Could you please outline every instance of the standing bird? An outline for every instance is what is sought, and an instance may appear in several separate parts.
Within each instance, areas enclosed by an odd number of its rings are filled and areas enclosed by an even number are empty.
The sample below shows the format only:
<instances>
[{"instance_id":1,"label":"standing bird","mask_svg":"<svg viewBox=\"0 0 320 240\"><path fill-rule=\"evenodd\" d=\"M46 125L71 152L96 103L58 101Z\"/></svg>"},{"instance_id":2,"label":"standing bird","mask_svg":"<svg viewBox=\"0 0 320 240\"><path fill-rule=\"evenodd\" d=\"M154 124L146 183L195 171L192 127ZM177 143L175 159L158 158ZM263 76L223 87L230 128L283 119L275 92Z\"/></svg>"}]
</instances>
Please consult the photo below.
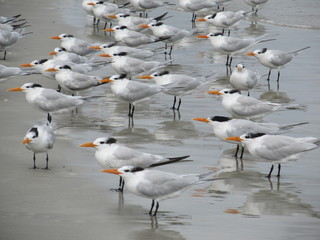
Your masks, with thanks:
<instances>
[{"instance_id":1,"label":"standing bird","mask_svg":"<svg viewBox=\"0 0 320 240\"><path fill-rule=\"evenodd\" d=\"M223 11L221 12L213 13L213 14L205 16L204 18L200 18L195 21L198 22L205 22L218 28L222 28L222 34L224 34L224 30L228 28L228 37L230 34L230 28L248 16L248 14L253 13L251 12L239 11L235 12L229 11Z\"/></svg>"},{"instance_id":2,"label":"standing bird","mask_svg":"<svg viewBox=\"0 0 320 240\"><path fill-rule=\"evenodd\" d=\"M278 110L281 106L280 104L262 101L259 100L252 97L246 96L241 95L238 90L226 89L218 91L210 91L207 93L211 94L222 95L222 104L226 111L235 117L249 119L260 119L264 116Z\"/></svg>"},{"instance_id":3,"label":"standing bird","mask_svg":"<svg viewBox=\"0 0 320 240\"><path fill-rule=\"evenodd\" d=\"M87 100L98 96L85 97L77 96L73 96L67 95L60 93L53 89L43 88L40 84L32 83L26 83L20 87L7 90L8 91L21 91L25 92L27 102L39 110L48 113L48 120L50 123L52 118L50 113L51 113L67 109L74 108L82 104Z\"/></svg>"},{"instance_id":4,"label":"standing bird","mask_svg":"<svg viewBox=\"0 0 320 240\"><path fill-rule=\"evenodd\" d=\"M0 29L0 51L3 51L4 53L3 59L1 60L5 60L6 58L7 52L7 48L11 46L17 42L17 41L23 37L23 34L20 32L18 32L6 29Z\"/></svg>"},{"instance_id":5,"label":"standing bird","mask_svg":"<svg viewBox=\"0 0 320 240\"><path fill-rule=\"evenodd\" d=\"M109 169L101 170L101 172L116 174L121 176L124 180L128 189L133 193L139 196L146 198L152 199L151 209L150 207L149 215L156 216L159 206L159 201L170 198L177 197L185 190L191 187L196 184L204 183L210 181L217 180L220 178L212 178L218 173L194 174L176 174L162 171L146 169L138 167L130 166L125 166L118 169ZM152 213L155 203L156 203L155 211Z\"/></svg>"},{"instance_id":6,"label":"standing bird","mask_svg":"<svg viewBox=\"0 0 320 240\"><path fill-rule=\"evenodd\" d=\"M257 81L261 76L258 75L258 72L254 72L248 69L247 70L243 64L237 64L233 72L231 73L229 81L233 88L240 91L248 91L248 96L250 95L249 90L253 89L255 86L257 82Z\"/></svg>"},{"instance_id":7,"label":"standing bird","mask_svg":"<svg viewBox=\"0 0 320 240\"><path fill-rule=\"evenodd\" d=\"M34 161L33 169L36 169L36 154L39 153L45 152L46 154L46 166L44 169L49 170L48 165L49 159L48 154L48 150L52 149L55 141L55 135L54 130L49 121L47 123L43 124L37 124L32 127L26 134L22 143L23 144L30 150L33 151L33 163Z\"/></svg>"},{"instance_id":8,"label":"standing bird","mask_svg":"<svg viewBox=\"0 0 320 240\"><path fill-rule=\"evenodd\" d=\"M151 29L153 35L158 38L161 39L165 39L164 42L166 43L166 47L167 49L167 44L170 44L170 50L168 54L171 55L174 44L176 42L182 39L187 36L191 35L194 32L185 30L169 25L165 24L162 22L155 22L147 25L143 24L139 26L143 28L147 28Z\"/></svg>"},{"instance_id":9,"label":"standing bird","mask_svg":"<svg viewBox=\"0 0 320 240\"><path fill-rule=\"evenodd\" d=\"M93 44L89 43L81 39L76 38L72 35L70 34L64 33L57 36L51 37L51 39L54 39L61 40L61 47L65 48L68 52L72 52L82 56L95 52L93 51L95 50L88 48L93 45ZM94 44L95 45L97 45L98 44Z\"/></svg>"},{"instance_id":10,"label":"standing bird","mask_svg":"<svg viewBox=\"0 0 320 240\"><path fill-rule=\"evenodd\" d=\"M140 15L141 18L143 14L144 12L145 17L148 17L147 11L152 9L160 7L164 5L163 1L153 0L129 0L130 4L133 6L134 11L138 11L141 12Z\"/></svg>"},{"instance_id":11,"label":"standing bird","mask_svg":"<svg viewBox=\"0 0 320 240\"><path fill-rule=\"evenodd\" d=\"M279 50L272 50L265 48L253 51L253 52L246 53L246 55L253 56L255 56L258 61L263 65L269 68L270 69L269 71L267 80L269 81L270 79L271 70L273 69L277 69L278 71L277 81L278 83L278 89L279 87L280 69L284 67L300 52L309 48L311 48L309 46L301 49L295 50L296 51L287 52Z\"/></svg>"},{"instance_id":12,"label":"standing bird","mask_svg":"<svg viewBox=\"0 0 320 240\"><path fill-rule=\"evenodd\" d=\"M167 87L156 85L150 85L140 82L130 80L125 78L125 75L115 75L107 79L101 80L101 82L111 82L111 90L115 96L122 100L129 102L129 111L128 116L132 118L135 110L135 103L138 101L146 98L161 92L165 90L166 88Z\"/></svg>"},{"instance_id":13,"label":"standing bird","mask_svg":"<svg viewBox=\"0 0 320 240\"><path fill-rule=\"evenodd\" d=\"M250 133L242 135L226 138L226 140L237 141L242 142L246 147L251 155L262 158L265 160L273 162L269 173L266 177L270 178L274 167L274 164L278 163L278 172L277 176L280 177L281 164L290 160L294 160L299 158L304 152L317 148L319 143L319 139L312 137L296 138L287 136L279 135L267 135L263 133Z\"/></svg>"},{"instance_id":14,"label":"standing bird","mask_svg":"<svg viewBox=\"0 0 320 240\"><path fill-rule=\"evenodd\" d=\"M116 139L112 138L104 137L100 137L92 142L86 143L79 145L82 147L92 147L96 149L95 156L96 160L103 169L112 168L120 168L124 166L130 165L136 167L144 168L148 168L167 164L172 163L182 160L190 156L185 156L169 158L166 158L162 156L138 151L120 144L118 144ZM120 178L119 186L119 190L122 191L124 184Z\"/></svg>"},{"instance_id":15,"label":"standing bird","mask_svg":"<svg viewBox=\"0 0 320 240\"><path fill-rule=\"evenodd\" d=\"M171 109L179 111L181 103L181 97L190 93L195 90L195 89L208 82L207 77L197 78L196 78L181 74L171 74L167 71L164 71L160 72L155 72L149 75L146 75L138 77L140 79L153 79L156 83L157 84L161 86L165 86L169 84L173 86L174 86L174 88L170 88L170 87L166 90L162 91L166 94L174 96L174 100L173 105ZM176 108L176 102L178 96L179 98L178 106Z\"/></svg>"},{"instance_id":16,"label":"standing bird","mask_svg":"<svg viewBox=\"0 0 320 240\"><path fill-rule=\"evenodd\" d=\"M259 10L259 6L264 4L269 0L244 0L244 2L251 6L252 6L252 11L255 13L253 14L257 14L258 10Z\"/></svg>"},{"instance_id":17,"label":"standing bird","mask_svg":"<svg viewBox=\"0 0 320 240\"><path fill-rule=\"evenodd\" d=\"M223 141L234 144L237 144L237 149L234 157L237 157L240 146L242 146L242 152L241 150L240 160L243 157L244 147L241 143L233 141L228 141L224 139L235 136L239 136L246 133L260 133L262 132L268 134L275 134L279 131L280 127L277 123L264 123L254 122L249 120L243 119L233 119L228 117L222 116L213 116L215 117L203 118L194 118L193 120L209 123L212 127L214 133L216 137Z\"/></svg>"},{"instance_id":18,"label":"standing bird","mask_svg":"<svg viewBox=\"0 0 320 240\"><path fill-rule=\"evenodd\" d=\"M241 52L257 43L263 42L269 40L262 40L264 39L266 35L261 36L257 38L241 38L235 37L225 36L224 37L222 33L210 33L206 35L199 35L198 38L202 38L209 39L211 44L214 48L215 49L222 53L227 54L227 57L226 66L231 66L233 55L237 53Z\"/></svg>"}]
</instances>

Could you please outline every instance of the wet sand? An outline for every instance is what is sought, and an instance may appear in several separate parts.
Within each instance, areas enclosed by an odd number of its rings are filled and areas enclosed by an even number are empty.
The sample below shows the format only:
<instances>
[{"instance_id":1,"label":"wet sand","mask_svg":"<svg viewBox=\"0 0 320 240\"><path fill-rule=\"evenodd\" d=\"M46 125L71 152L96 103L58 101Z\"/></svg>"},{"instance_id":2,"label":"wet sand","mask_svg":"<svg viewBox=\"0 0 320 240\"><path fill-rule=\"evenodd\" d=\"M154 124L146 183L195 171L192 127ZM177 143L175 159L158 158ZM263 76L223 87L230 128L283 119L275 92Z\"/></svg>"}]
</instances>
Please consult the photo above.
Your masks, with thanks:
<instances>
[{"instance_id":1,"label":"wet sand","mask_svg":"<svg viewBox=\"0 0 320 240\"><path fill-rule=\"evenodd\" d=\"M85 92L84 95L106 94L104 101L92 102L79 108L77 113L54 114L53 119L61 128L57 132L56 144L50 152L49 170L32 170L32 154L21 143L26 132L35 123L45 121L46 115L34 109L26 102L23 93L5 92L10 88L17 87L27 82L35 82L49 88L56 88L56 83L39 75L16 77L0 83L1 124L0 145L1 160L0 175L0 237L7 240L26 239L209 239L318 239L320 235L318 230L320 205L319 149L307 153L297 161L283 164L280 184L274 176L270 183L264 176L269 171L270 163L258 160L245 153L243 166L232 157L234 147L217 139L207 124L193 121L194 117L206 117L216 115L227 115L222 106L220 97L208 96L205 88L183 98L179 118L170 108L173 100L171 96L160 94L138 105L134 118L134 127L128 127L127 104L116 99L107 86ZM320 138L319 127L320 121L319 112L320 96L319 67L320 45L318 1L284 1L276 8L277 1L271 0L258 14L262 21L255 24L245 21L231 34L235 36L259 36L266 33L274 34L277 40L255 46L251 50L266 47L291 51L307 46L312 48L302 53L281 71L280 90L276 91L276 72L273 71L270 92L265 80L261 79L251 96L281 103L285 106L295 106L290 110L279 111L264 118L266 122L275 122L283 125L308 121L309 123L286 134L296 137L311 136ZM119 178L99 172L100 167L94 158L94 149L80 149L79 144L91 141L100 136L113 136L122 143L142 151L169 156L191 155L192 162L161 167L162 170L180 173L203 173L216 168L227 167L231 170L224 175L224 180L194 187L178 198L161 202L158 217L150 218L147 214L151 202L125 191L123 195L109 190L117 185ZM47 56L60 42L48 38L63 33L69 33L91 42L109 42L111 37L93 29L90 20L81 8L81 1L25 1L13 0L0 2L0 15L9 16L21 13L31 26L27 30L34 32L9 49L6 62L1 60L0 64L14 66ZM209 87L219 89L228 86L224 63L225 57L213 51L209 43L193 37L182 43L173 53L173 63L167 69L195 76L204 76L217 71L222 76ZM156 9L151 15L156 17L167 10L172 17L165 22L186 29L191 29L191 14L178 11L172 6L167 9ZM245 56L236 56L233 63L243 62L249 68L258 69L260 73L267 73L267 69L257 64L255 59ZM227 9L250 9L246 4L234 1ZM91 73L98 75L108 75L114 72L108 67ZM38 167L45 167L45 154L37 154ZM197 28L200 33L207 31L205 25L198 24ZM238 214L225 213L225 209L236 209ZM164 61L164 57L159 55L154 60Z\"/></svg>"}]
</instances>

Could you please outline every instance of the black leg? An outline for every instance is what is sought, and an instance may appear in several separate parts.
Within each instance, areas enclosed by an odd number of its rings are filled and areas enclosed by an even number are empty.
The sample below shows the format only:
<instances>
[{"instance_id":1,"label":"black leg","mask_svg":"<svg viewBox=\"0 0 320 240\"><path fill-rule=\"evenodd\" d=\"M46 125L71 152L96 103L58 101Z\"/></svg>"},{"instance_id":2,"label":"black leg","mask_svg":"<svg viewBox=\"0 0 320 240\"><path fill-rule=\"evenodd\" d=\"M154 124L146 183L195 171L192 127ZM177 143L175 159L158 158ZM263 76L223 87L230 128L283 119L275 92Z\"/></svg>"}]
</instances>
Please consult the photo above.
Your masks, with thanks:
<instances>
[{"instance_id":1,"label":"black leg","mask_svg":"<svg viewBox=\"0 0 320 240\"><path fill-rule=\"evenodd\" d=\"M236 159L237 157L237 156L239 149L239 145L237 143L237 147L236 152L234 156Z\"/></svg>"},{"instance_id":2,"label":"black leg","mask_svg":"<svg viewBox=\"0 0 320 240\"><path fill-rule=\"evenodd\" d=\"M6 56L7 52L8 51L4 50L4 55L3 60L6 60Z\"/></svg>"},{"instance_id":3,"label":"black leg","mask_svg":"<svg viewBox=\"0 0 320 240\"><path fill-rule=\"evenodd\" d=\"M280 177L281 165L282 164L278 164L278 172L277 177Z\"/></svg>"},{"instance_id":4,"label":"black leg","mask_svg":"<svg viewBox=\"0 0 320 240\"><path fill-rule=\"evenodd\" d=\"M46 167L43 169L48 170L49 169L48 166L49 159L48 154L47 152L46 155Z\"/></svg>"},{"instance_id":5,"label":"black leg","mask_svg":"<svg viewBox=\"0 0 320 240\"><path fill-rule=\"evenodd\" d=\"M244 151L244 147L242 145L242 150L241 153L240 158L242 161Z\"/></svg>"},{"instance_id":6,"label":"black leg","mask_svg":"<svg viewBox=\"0 0 320 240\"><path fill-rule=\"evenodd\" d=\"M228 36L230 36L230 28L228 31Z\"/></svg>"},{"instance_id":7,"label":"black leg","mask_svg":"<svg viewBox=\"0 0 320 240\"><path fill-rule=\"evenodd\" d=\"M159 206L159 202L157 200L156 208L154 213L153 216L156 216Z\"/></svg>"},{"instance_id":8,"label":"black leg","mask_svg":"<svg viewBox=\"0 0 320 240\"><path fill-rule=\"evenodd\" d=\"M267 76L267 81L271 80L270 79L271 71L271 69L269 69L268 78Z\"/></svg>"},{"instance_id":9,"label":"black leg","mask_svg":"<svg viewBox=\"0 0 320 240\"><path fill-rule=\"evenodd\" d=\"M52 117L49 112L47 115L47 120L50 124L52 121Z\"/></svg>"},{"instance_id":10,"label":"black leg","mask_svg":"<svg viewBox=\"0 0 320 240\"><path fill-rule=\"evenodd\" d=\"M278 70L277 83L277 90L279 90L279 83L280 75L280 71Z\"/></svg>"},{"instance_id":11,"label":"black leg","mask_svg":"<svg viewBox=\"0 0 320 240\"><path fill-rule=\"evenodd\" d=\"M132 107L131 116L132 118L135 110L135 107L132 103Z\"/></svg>"},{"instance_id":12,"label":"black leg","mask_svg":"<svg viewBox=\"0 0 320 240\"><path fill-rule=\"evenodd\" d=\"M234 57L230 56L230 60L228 66L231 67L231 65L233 58Z\"/></svg>"},{"instance_id":13,"label":"black leg","mask_svg":"<svg viewBox=\"0 0 320 240\"><path fill-rule=\"evenodd\" d=\"M132 105L133 104L129 103L129 110L128 115L130 118L131 115L131 111Z\"/></svg>"},{"instance_id":14,"label":"black leg","mask_svg":"<svg viewBox=\"0 0 320 240\"><path fill-rule=\"evenodd\" d=\"M265 177L270 178L271 176L271 174L274 168L274 165L272 164L269 174Z\"/></svg>"},{"instance_id":15,"label":"black leg","mask_svg":"<svg viewBox=\"0 0 320 240\"><path fill-rule=\"evenodd\" d=\"M154 199L152 199L151 207L149 213L150 217L152 215L152 211L155 203Z\"/></svg>"},{"instance_id":16,"label":"black leg","mask_svg":"<svg viewBox=\"0 0 320 240\"><path fill-rule=\"evenodd\" d=\"M228 66L229 60L229 53L227 56L226 66Z\"/></svg>"},{"instance_id":17,"label":"black leg","mask_svg":"<svg viewBox=\"0 0 320 240\"><path fill-rule=\"evenodd\" d=\"M176 96L174 96L174 100L173 105L171 109L173 109L174 111L176 102Z\"/></svg>"},{"instance_id":18,"label":"black leg","mask_svg":"<svg viewBox=\"0 0 320 240\"><path fill-rule=\"evenodd\" d=\"M180 97L179 96L179 101L178 106L176 110L178 110L178 112L182 101Z\"/></svg>"},{"instance_id":19,"label":"black leg","mask_svg":"<svg viewBox=\"0 0 320 240\"><path fill-rule=\"evenodd\" d=\"M173 49L173 45L171 45L170 50L168 55L171 56L172 51Z\"/></svg>"},{"instance_id":20,"label":"black leg","mask_svg":"<svg viewBox=\"0 0 320 240\"><path fill-rule=\"evenodd\" d=\"M33 153L33 163L34 161L33 169L34 169L38 168L36 166L36 155L37 154Z\"/></svg>"}]
</instances>

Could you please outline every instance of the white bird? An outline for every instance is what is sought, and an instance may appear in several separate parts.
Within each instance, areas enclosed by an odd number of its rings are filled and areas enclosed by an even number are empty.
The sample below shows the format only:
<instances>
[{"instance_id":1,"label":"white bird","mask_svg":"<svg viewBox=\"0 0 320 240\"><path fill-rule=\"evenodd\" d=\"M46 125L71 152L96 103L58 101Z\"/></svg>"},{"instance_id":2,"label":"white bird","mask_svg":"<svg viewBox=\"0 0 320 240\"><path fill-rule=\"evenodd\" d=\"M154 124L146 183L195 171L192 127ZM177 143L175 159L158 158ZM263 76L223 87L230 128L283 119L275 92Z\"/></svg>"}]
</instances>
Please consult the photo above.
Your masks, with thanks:
<instances>
[{"instance_id":1,"label":"white bird","mask_svg":"<svg viewBox=\"0 0 320 240\"><path fill-rule=\"evenodd\" d=\"M164 40L165 39L157 39L156 37L138 32L130 30L125 26L113 26L115 27L105 29L102 31L107 31L115 33L114 37L117 42L121 42L128 46L133 47L135 47L151 43L153 43Z\"/></svg>"},{"instance_id":2,"label":"white bird","mask_svg":"<svg viewBox=\"0 0 320 240\"><path fill-rule=\"evenodd\" d=\"M98 46L92 46L89 48L100 50L105 54L113 55L115 53L126 52L128 57L129 56L135 58L143 59L151 57L155 55L155 52L148 49L135 48L126 46L116 46L114 42L110 42L110 43L103 44Z\"/></svg>"},{"instance_id":3,"label":"white bird","mask_svg":"<svg viewBox=\"0 0 320 240\"><path fill-rule=\"evenodd\" d=\"M277 176L280 177L281 164L290 160L294 160L299 158L304 152L317 148L319 143L319 139L312 137L296 138L287 136L279 135L267 135L263 133L248 133L240 136L236 136L228 138L225 140L238 141L244 144L248 150L250 154L256 157L259 157L265 160L272 162L272 166L269 173L266 177L270 178L274 167L274 164L278 163L278 172Z\"/></svg>"},{"instance_id":4,"label":"white bird","mask_svg":"<svg viewBox=\"0 0 320 240\"><path fill-rule=\"evenodd\" d=\"M147 18L147 14L146 12L149 10L160 7L164 5L163 1L153 0L128 0L130 1L130 5L132 5L134 10L137 11L139 11L145 13L145 15ZM142 17L142 14L141 15Z\"/></svg>"},{"instance_id":5,"label":"white bird","mask_svg":"<svg viewBox=\"0 0 320 240\"><path fill-rule=\"evenodd\" d=\"M26 83L20 87L13 88L6 91L21 91L25 92L27 102L39 110L48 113L48 120L50 123L52 118L51 113L59 111L76 107L82 104L87 100L91 98L96 98L97 96L86 97L76 96L72 96L60 93L53 89L43 88L40 84L32 83Z\"/></svg>"},{"instance_id":6,"label":"white bird","mask_svg":"<svg viewBox=\"0 0 320 240\"><path fill-rule=\"evenodd\" d=\"M8 79L15 76L27 75L32 73L33 72L24 71L21 69L17 67L10 67L0 64L0 82L4 80Z\"/></svg>"},{"instance_id":7,"label":"white bird","mask_svg":"<svg viewBox=\"0 0 320 240\"><path fill-rule=\"evenodd\" d=\"M233 72L231 73L230 78L229 80L232 87L237 90L242 91L248 91L248 97L249 95L249 90L253 89L257 83L257 80L262 76L259 76L258 72L253 72L253 71L246 68L245 67L243 64L237 64Z\"/></svg>"},{"instance_id":8,"label":"white bird","mask_svg":"<svg viewBox=\"0 0 320 240\"><path fill-rule=\"evenodd\" d=\"M177 197L185 190L191 187L196 184L204 183L210 181L217 180L220 178L214 178L214 176L218 174L212 172L204 174L177 174L161 171L148 169L144 169L139 167L129 166L125 166L118 169L109 169L101 170L101 172L110 173L114 174L119 175L123 178L129 191L139 196L146 198L152 199L152 202L149 214L150 215L156 216L159 206L159 201L164 200L170 198ZM156 201L155 211L152 215L152 213Z\"/></svg>"},{"instance_id":9,"label":"white bird","mask_svg":"<svg viewBox=\"0 0 320 240\"><path fill-rule=\"evenodd\" d=\"M161 92L166 89L166 87L157 85L150 85L140 82L130 80L125 78L125 75L114 75L108 80L105 79L101 82L111 82L111 90L115 96L122 100L129 102L129 111L128 116L133 118L133 114L135 109L135 103L140 100L144 99L160 92Z\"/></svg>"},{"instance_id":10,"label":"white bird","mask_svg":"<svg viewBox=\"0 0 320 240\"><path fill-rule=\"evenodd\" d=\"M94 45L98 45L97 43L93 44L92 44L81 39L76 38L72 35L71 34L63 33L58 36L54 36L50 38L53 39L61 40L61 47L65 48L68 52L72 52L82 56L89 54L94 52L94 50L89 48L89 47Z\"/></svg>"},{"instance_id":11,"label":"white bird","mask_svg":"<svg viewBox=\"0 0 320 240\"><path fill-rule=\"evenodd\" d=\"M173 87L172 88L168 87L168 89L164 90L163 93L174 96L174 100L173 104L172 109L177 110L179 111L181 103L181 96L189 94L197 88L204 84L208 82L207 77L197 78L196 78L181 74L171 74L167 71L163 71L161 72L155 72L149 75L146 75L138 77L140 79L153 79L156 83L157 84L161 86L165 86L169 84ZM176 103L177 97L179 97L178 107L175 107Z\"/></svg>"},{"instance_id":12,"label":"white bird","mask_svg":"<svg viewBox=\"0 0 320 240\"><path fill-rule=\"evenodd\" d=\"M261 5L265 4L265 3L269 0L244 0L244 2L251 6L252 6L252 11L256 12L254 13L257 14L260 4Z\"/></svg>"},{"instance_id":13,"label":"white bird","mask_svg":"<svg viewBox=\"0 0 320 240\"><path fill-rule=\"evenodd\" d=\"M112 55L108 54L102 54L97 56L106 57L110 57L111 59L111 65L114 70L119 74L126 74L126 75L131 77L160 67L163 66L169 62L148 61L147 61L140 59L127 56L127 52L121 52L119 53L113 53Z\"/></svg>"},{"instance_id":14,"label":"white bird","mask_svg":"<svg viewBox=\"0 0 320 240\"><path fill-rule=\"evenodd\" d=\"M38 124L34 125L31 129L29 129L25 136L23 141L22 144L25 144L26 148L32 151L33 151L33 169L36 169L36 154L39 153L45 152L46 154L46 166L44 169L48 170L48 163L49 161L48 150L52 149L54 145L55 141L55 133L53 128L49 121L47 123L43 124Z\"/></svg>"},{"instance_id":15,"label":"white bird","mask_svg":"<svg viewBox=\"0 0 320 240\"><path fill-rule=\"evenodd\" d=\"M239 142L229 141L225 140L226 138L235 136L239 136L248 133L258 133L275 134L279 132L280 126L275 123L264 123L254 122L249 120L243 119L233 119L228 117L222 116L213 116L215 117L201 118L194 118L193 120L209 123L212 127L214 133L216 137L223 141L234 144L237 144L237 149L235 155L236 158L241 144ZM240 158L242 159L244 149L242 145L242 150Z\"/></svg>"},{"instance_id":16,"label":"white bird","mask_svg":"<svg viewBox=\"0 0 320 240\"><path fill-rule=\"evenodd\" d=\"M99 20L105 21L106 23L112 21L113 19L114 18L110 18L109 15L114 15L120 13L120 12L124 13L128 13L131 11L128 9L126 9L122 7L119 7L117 4L100 1L94 1L87 3L87 5L92 6L93 6L91 10L96 19L98 19L97 24L99 24Z\"/></svg>"},{"instance_id":17,"label":"white bird","mask_svg":"<svg viewBox=\"0 0 320 240\"><path fill-rule=\"evenodd\" d=\"M67 62L71 62L79 64L80 63L92 63L92 59L90 59L84 56L81 56L75 53L66 51L66 49L62 47L56 47L53 51L49 53L49 55L54 57L51 59L54 59L56 61Z\"/></svg>"},{"instance_id":18,"label":"white bird","mask_svg":"<svg viewBox=\"0 0 320 240\"><path fill-rule=\"evenodd\" d=\"M129 165L136 167L147 168L163 165L180 161L190 156L186 156L167 158L160 155L156 155L148 153L142 152L136 150L117 143L117 139L105 137L101 137L91 142L86 143L79 145L82 147L91 147L96 148L95 157L102 169L113 168L117 169ZM119 190L122 191L123 190L124 182L121 183L121 179L120 178Z\"/></svg>"},{"instance_id":19,"label":"white bird","mask_svg":"<svg viewBox=\"0 0 320 240\"><path fill-rule=\"evenodd\" d=\"M300 52L309 48L311 48L309 46L301 49L295 50L296 51L287 52L280 50L272 50L265 48L256 50L252 52L246 53L246 55L253 56L255 56L258 61L264 66L268 67L270 69L269 71L267 80L269 81L272 68L273 69L277 69L278 70L278 74L277 81L279 86L280 70L281 69L291 62L296 55Z\"/></svg>"},{"instance_id":20,"label":"white bird","mask_svg":"<svg viewBox=\"0 0 320 240\"><path fill-rule=\"evenodd\" d=\"M145 25L149 24L153 22L157 22L164 18L167 14L168 12L165 13L155 18L144 18L130 15L130 14L121 13L114 15L110 15L107 17L112 18L113 18L117 20L117 25L122 26L126 26L129 30L136 31L140 31L144 29L139 26L145 24Z\"/></svg>"},{"instance_id":21,"label":"white bird","mask_svg":"<svg viewBox=\"0 0 320 240\"><path fill-rule=\"evenodd\" d=\"M0 29L0 51L3 51L4 53L3 60L7 59L6 58L7 51L6 50L6 49L14 44L20 39L24 36L23 35L22 32L18 32L10 30L4 29Z\"/></svg>"},{"instance_id":22,"label":"white bird","mask_svg":"<svg viewBox=\"0 0 320 240\"><path fill-rule=\"evenodd\" d=\"M222 95L222 104L226 111L235 117L249 119L260 119L264 116L273 112L277 110L281 107L281 104L273 103L259 100L252 97L241 95L238 90L228 89L224 89L219 91L210 91L207 93L211 94Z\"/></svg>"},{"instance_id":23,"label":"white bird","mask_svg":"<svg viewBox=\"0 0 320 240\"><path fill-rule=\"evenodd\" d=\"M199 35L198 38L202 38L209 39L211 44L214 48L215 49L222 53L227 54L227 60L226 64L227 66L231 66L232 58L233 55L237 53L241 52L257 43L267 41L269 40L264 40L262 39L266 37L266 35L261 36L257 38L242 38L226 36L223 36L222 33L210 33L206 35Z\"/></svg>"},{"instance_id":24,"label":"white bird","mask_svg":"<svg viewBox=\"0 0 320 240\"><path fill-rule=\"evenodd\" d=\"M169 55L171 55L174 43L186 37L186 36L190 36L193 32L194 31L189 31L165 24L162 22L154 22L154 23L146 24L148 25L143 24L139 26L143 28L147 28L151 29L153 35L159 39L164 39L163 41L170 44L170 50Z\"/></svg>"},{"instance_id":25,"label":"white bird","mask_svg":"<svg viewBox=\"0 0 320 240\"><path fill-rule=\"evenodd\" d=\"M221 28L223 29L222 34L224 33L224 29L228 29L228 35L230 35L230 28L241 21L242 20L247 17L248 14L253 12L238 11L236 12L228 11L221 11L223 12L219 12L208 15L203 18L200 18L196 20L196 22L200 22L202 21L212 25L216 27Z\"/></svg>"},{"instance_id":26,"label":"white bird","mask_svg":"<svg viewBox=\"0 0 320 240\"><path fill-rule=\"evenodd\" d=\"M82 7L86 13L94 17L93 24L95 24L96 20L96 19L93 13L93 5L87 3L91 3L93 1L91 0L82 0Z\"/></svg>"},{"instance_id":27,"label":"white bird","mask_svg":"<svg viewBox=\"0 0 320 240\"><path fill-rule=\"evenodd\" d=\"M58 72L55 74L55 78L58 83L62 88L68 92L76 92L88 89L97 86L99 86L104 83L102 82L103 78L101 77L84 74L76 72L74 72L70 66L66 65L60 66L62 65L59 65L54 68L47 69L46 71L50 71Z\"/></svg>"},{"instance_id":28,"label":"white bird","mask_svg":"<svg viewBox=\"0 0 320 240\"><path fill-rule=\"evenodd\" d=\"M19 67L28 67L35 69L44 76L50 79L55 79L55 76L56 72L50 72L45 70L52 68L53 68L59 65L68 65L72 67L73 71L81 73L86 73L92 70L94 68L87 63L79 64L77 64L72 62L66 61L58 61L53 59L47 60L49 59L38 59L40 60L35 60L29 63L19 65Z\"/></svg>"}]
</instances>

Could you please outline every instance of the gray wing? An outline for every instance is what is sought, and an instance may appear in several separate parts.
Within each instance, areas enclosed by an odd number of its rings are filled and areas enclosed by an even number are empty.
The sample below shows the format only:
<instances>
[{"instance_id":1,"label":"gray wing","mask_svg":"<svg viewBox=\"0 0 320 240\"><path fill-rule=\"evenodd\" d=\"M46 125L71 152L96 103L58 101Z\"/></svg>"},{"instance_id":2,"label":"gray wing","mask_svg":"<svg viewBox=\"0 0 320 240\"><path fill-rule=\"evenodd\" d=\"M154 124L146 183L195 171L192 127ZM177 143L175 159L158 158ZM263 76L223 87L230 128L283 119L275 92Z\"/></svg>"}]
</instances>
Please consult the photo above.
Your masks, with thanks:
<instances>
[{"instance_id":1,"label":"gray wing","mask_svg":"<svg viewBox=\"0 0 320 240\"><path fill-rule=\"evenodd\" d=\"M286 64L292 60L293 59L293 55L291 54L280 51L274 53L278 53L279 54L275 54L272 58L271 56L270 62L275 66L282 66Z\"/></svg>"},{"instance_id":2,"label":"gray wing","mask_svg":"<svg viewBox=\"0 0 320 240\"><path fill-rule=\"evenodd\" d=\"M240 116L248 116L266 113L273 111L273 106L266 102L262 102L256 99L252 98L248 98L240 97L238 100L231 108L234 113Z\"/></svg>"}]
</instances>

